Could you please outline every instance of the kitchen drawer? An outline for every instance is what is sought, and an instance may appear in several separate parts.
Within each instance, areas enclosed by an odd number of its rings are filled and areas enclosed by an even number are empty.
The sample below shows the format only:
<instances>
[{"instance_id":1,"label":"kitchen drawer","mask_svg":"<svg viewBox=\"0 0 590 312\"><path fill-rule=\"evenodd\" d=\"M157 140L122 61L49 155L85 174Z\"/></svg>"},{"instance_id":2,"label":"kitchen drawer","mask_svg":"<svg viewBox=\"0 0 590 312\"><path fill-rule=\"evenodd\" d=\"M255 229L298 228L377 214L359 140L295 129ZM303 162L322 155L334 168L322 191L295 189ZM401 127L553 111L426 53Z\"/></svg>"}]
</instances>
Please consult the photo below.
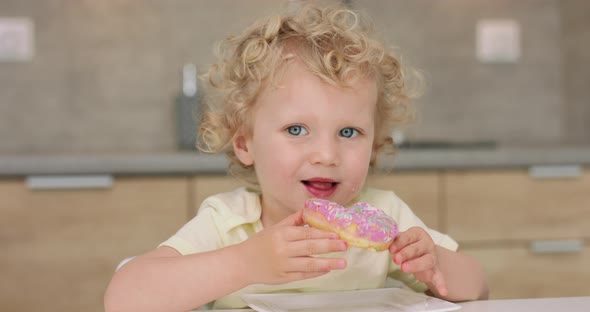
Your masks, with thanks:
<instances>
[{"instance_id":1,"label":"kitchen drawer","mask_svg":"<svg viewBox=\"0 0 590 312\"><path fill-rule=\"evenodd\" d=\"M584 296L590 295L590 270L588 266L590 262L590 247L584 246L579 252L534 254L527 246L517 246L509 247L495 246L497 247L466 248L461 251L478 259L483 266L488 276L491 299L535 298L546 297Z\"/></svg>"},{"instance_id":2,"label":"kitchen drawer","mask_svg":"<svg viewBox=\"0 0 590 312\"><path fill-rule=\"evenodd\" d=\"M0 311L103 311L103 294L117 264L126 257L140 254L152 249L175 232L187 219L188 183L187 178L159 178L116 178L110 187L75 189L31 190L23 180L0 180L0 213L1 217L0 244Z\"/></svg>"},{"instance_id":3,"label":"kitchen drawer","mask_svg":"<svg viewBox=\"0 0 590 312\"><path fill-rule=\"evenodd\" d=\"M533 178L524 170L514 170L472 171L457 171L444 174L445 195L444 200L448 233L458 241L561 239L570 238L590 238L590 172L586 170L576 177L550 178Z\"/></svg>"},{"instance_id":4,"label":"kitchen drawer","mask_svg":"<svg viewBox=\"0 0 590 312\"><path fill-rule=\"evenodd\" d=\"M392 190L399 196L428 227L439 230L443 230L440 221L440 207L439 203L441 194L440 179L440 175L434 171L429 171L425 172L402 173L382 174L376 174L370 175L367 181L367 186L385 190Z\"/></svg>"}]
</instances>

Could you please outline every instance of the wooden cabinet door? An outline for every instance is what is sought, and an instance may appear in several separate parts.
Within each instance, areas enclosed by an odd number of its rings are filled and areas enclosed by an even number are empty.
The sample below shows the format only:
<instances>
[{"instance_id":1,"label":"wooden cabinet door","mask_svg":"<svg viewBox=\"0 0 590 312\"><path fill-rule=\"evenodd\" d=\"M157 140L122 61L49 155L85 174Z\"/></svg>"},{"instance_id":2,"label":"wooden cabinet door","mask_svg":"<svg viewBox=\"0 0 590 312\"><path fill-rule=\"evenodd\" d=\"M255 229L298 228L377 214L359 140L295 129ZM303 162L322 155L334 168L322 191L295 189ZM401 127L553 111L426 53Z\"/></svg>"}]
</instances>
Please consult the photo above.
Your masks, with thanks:
<instances>
[{"instance_id":1,"label":"wooden cabinet door","mask_svg":"<svg viewBox=\"0 0 590 312\"><path fill-rule=\"evenodd\" d=\"M117 265L124 258L140 254L152 249L175 232L187 219L188 179L179 177L167 178L116 178L111 188L72 190L30 190L23 180L0 180L0 249L0 311L103 311L103 294Z\"/></svg>"},{"instance_id":2,"label":"wooden cabinet door","mask_svg":"<svg viewBox=\"0 0 590 312\"><path fill-rule=\"evenodd\" d=\"M461 171L445 173L444 180L446 191L445 202L448 224L448 231L451 236L460 241L479 241L494 240L498 241L515 240L586 238L590 237L590 173L587 169L581 176L570 178L560 178L540 179L531 177L526 170L515 170Z\"/></svg>"},{"instance_id":3,"label":"wooden cabinet door","mask_svg":"<svg viewBox=\"0 0 590 312\"><path fill-rule=\"evenodd\" d=\"M466 248L462 251L477 258L483 266L488 276L491 299L537 298L551 297L588 296L590 292L590 270L587 266L590 262L590 248L586 247L576 252L536 254L526 246L494 246Z\"/></svg>"},{"instance_id":4,"label":"wooden cabinet door","mask_svg":"<svg viewBox=\"0 0 590 312\"><path fill-rule=\"evenodd\" d=\"M370 175L367 181L367 186L385 190L392 190L399 196L428 227L438 230L444 230L440 220L440 205L439 205L441 193L440 182L440 175L434 171L423 172L382 174Z\"/></svg>"}]
</instances>

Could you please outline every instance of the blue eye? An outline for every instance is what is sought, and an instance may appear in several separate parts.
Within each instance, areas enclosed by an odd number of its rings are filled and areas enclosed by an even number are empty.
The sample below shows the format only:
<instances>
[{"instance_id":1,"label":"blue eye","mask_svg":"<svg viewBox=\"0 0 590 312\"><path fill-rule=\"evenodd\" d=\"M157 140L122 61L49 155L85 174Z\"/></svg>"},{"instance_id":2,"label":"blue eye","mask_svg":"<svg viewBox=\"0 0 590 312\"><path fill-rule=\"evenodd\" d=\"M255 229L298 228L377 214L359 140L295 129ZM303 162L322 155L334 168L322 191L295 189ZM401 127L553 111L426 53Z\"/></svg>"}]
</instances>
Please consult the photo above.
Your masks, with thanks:
<instances>
[{"instance_id":1,"label":"blue eye","mask_svg":"<svg viewBox=\"0 0 590 312\"><path fill-rule=\"evenodd\" d=\"M359 133L359 131L353 128L349 128L344 128L339 131L340 136L347 138L351 138L357 136Z\"/></svg>"},{"instance_id":2,"label":"blue eye","mask_svg":"<svg viewBox=\"0 0 590 312\"><path fill-rule=\"evenodd\" d=\"M293 125L295 126L290 126L286 129L288 133L294 136L299 136L307 134L307 130L302 126L298 125Z\"/></svg>"}]
</instances>

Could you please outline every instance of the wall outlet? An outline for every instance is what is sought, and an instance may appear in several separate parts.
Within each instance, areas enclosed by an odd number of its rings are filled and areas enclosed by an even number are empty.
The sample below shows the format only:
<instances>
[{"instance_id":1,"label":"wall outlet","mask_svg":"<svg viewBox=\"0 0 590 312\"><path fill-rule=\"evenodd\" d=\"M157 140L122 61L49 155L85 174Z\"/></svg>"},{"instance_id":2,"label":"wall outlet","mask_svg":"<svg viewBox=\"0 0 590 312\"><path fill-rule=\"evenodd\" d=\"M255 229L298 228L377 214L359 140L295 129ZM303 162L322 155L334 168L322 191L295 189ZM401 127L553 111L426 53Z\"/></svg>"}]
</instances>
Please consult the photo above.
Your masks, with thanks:
<instances>
[{"instance_id":1,"label":"wall outlet","mask_svg":"<svg viewBox=\"0 0 590 312\"><path fill-rule=\"evenodd\" d=\"M32 60L34 53L33 27L33 22L30 18L12 17L0 17L0 61L5 62L22 62Z\"/></svg>"},{"instance_id":2,"label":"wall outlet","mask_svg":"<svg viewBox=\"0 0 590 312\"><path fill-rule=\"evenodd\" d=\"M521 34L520 25L517 21L508 19L490 20L481 20L477 22L476 39L476 45L477 59L482 62L487 63L517 63L521 56Z\"/></svg>"}]
</instances>

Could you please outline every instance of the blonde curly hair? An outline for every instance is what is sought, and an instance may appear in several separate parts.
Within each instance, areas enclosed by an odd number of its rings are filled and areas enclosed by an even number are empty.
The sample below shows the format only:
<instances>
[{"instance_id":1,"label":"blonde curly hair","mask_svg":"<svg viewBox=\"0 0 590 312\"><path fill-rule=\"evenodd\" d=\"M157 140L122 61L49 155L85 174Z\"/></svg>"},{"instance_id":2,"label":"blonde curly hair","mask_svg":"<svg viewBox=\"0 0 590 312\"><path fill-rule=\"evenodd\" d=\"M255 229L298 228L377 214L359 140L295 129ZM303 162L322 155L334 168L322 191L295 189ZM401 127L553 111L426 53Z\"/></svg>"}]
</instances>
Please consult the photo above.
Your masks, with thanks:
<instances>
[{"instance_id":1,"label":"blonde curly hair","mask_svg":"<svg viewBox=\"0 0 590 312\"><path fill-rule=\"evenodd\" d=\"M384 151L394 154L395 148L391 137L392 129L413 119L412 95L409 89L407 75L398 58L380 42L371 37L373 28L362 20L359 14L345 7L324 7L306 6L294 14L282 14L258 21L239 35L230 37L220 43L217 51L219 62L211 66L206 74L201 77L207 85L206 97L203 101L203 115L200 123L198 149L207 153L225 152L230 160L229 173L257 187L253 166L245 166L238 160L231 142L240 129L251 134L251 111L260 92L269 84L276 84L290 59L296 56L311 72L330 84L346 88L351 77L373 78L379 86L373 152L370 165L375 167L377 152Z\"/></svg>"}]
</instances>

